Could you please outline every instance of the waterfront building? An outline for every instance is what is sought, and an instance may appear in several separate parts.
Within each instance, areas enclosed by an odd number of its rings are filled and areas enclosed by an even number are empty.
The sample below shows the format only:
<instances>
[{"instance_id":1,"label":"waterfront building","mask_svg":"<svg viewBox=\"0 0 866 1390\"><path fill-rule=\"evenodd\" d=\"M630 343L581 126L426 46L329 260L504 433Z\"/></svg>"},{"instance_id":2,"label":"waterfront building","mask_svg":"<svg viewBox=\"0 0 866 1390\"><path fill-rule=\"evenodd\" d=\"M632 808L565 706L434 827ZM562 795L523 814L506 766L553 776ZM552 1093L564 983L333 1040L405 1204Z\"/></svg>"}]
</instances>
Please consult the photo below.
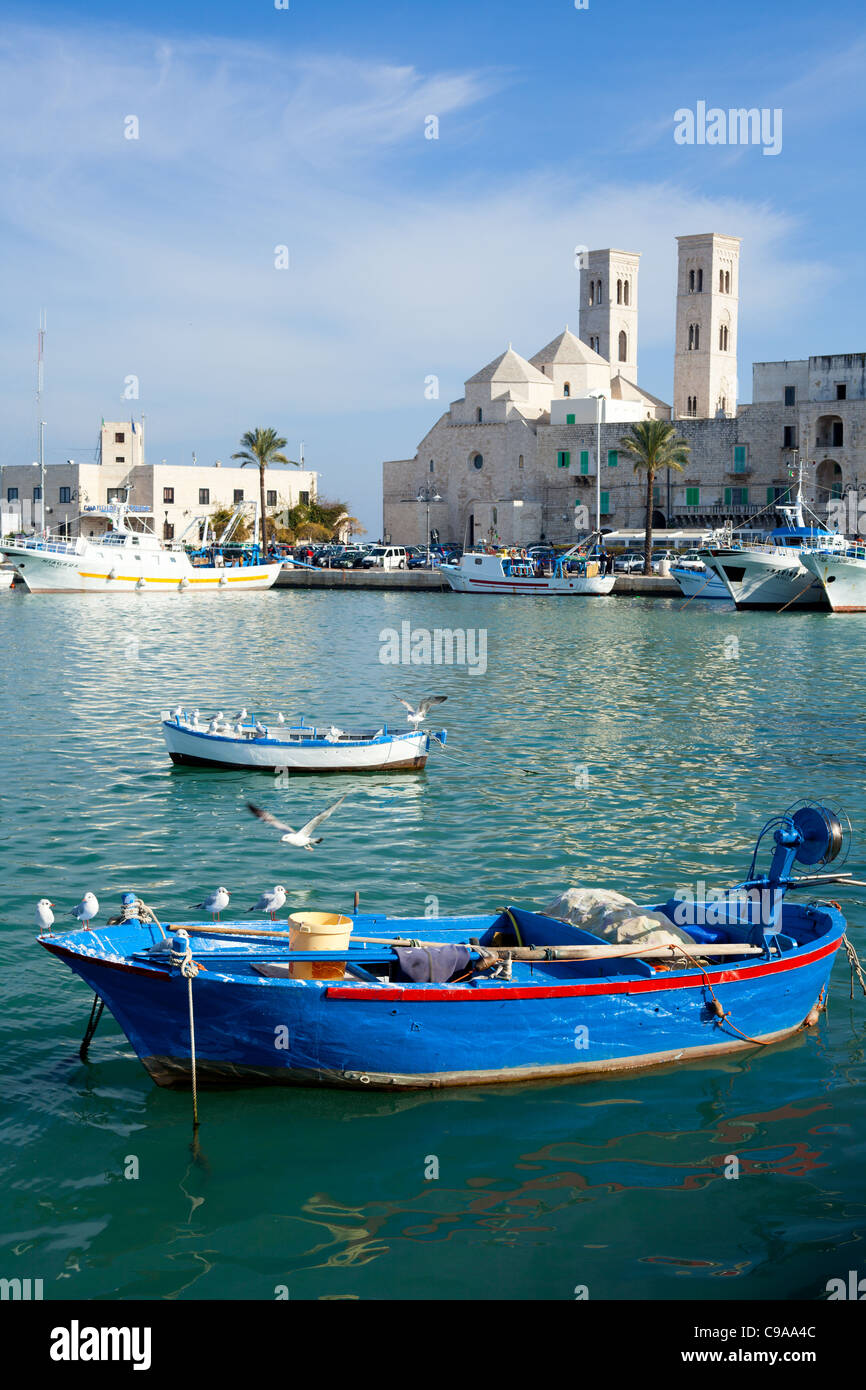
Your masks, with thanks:
<instances>
[{"instance_id":1,"label":"waterfront building","mask_svg":"<svg viewBox=\"0 0 866 1390\"><path fill-rule=\"evenodd\" d=\"M790 489L798 455L809 463L805 496L819 514L826 517L828 500L866 483L866 354L819 355L803 361L754 363L751 404L737 402L737 343L739 292L739 238L715 233L679 237L672 407L637 384L638 253L608 249L583 254L580 281L580 337L566 328L532 356L524 357L511 345L466 381L464 394L433 425L412 457L383 464L383 520L385 537L404 544L425 543L427 514L441 540L468 544L483 538L519 545L540 541L573 542L578 506L595 518L597 412L601 412L601 525L620 531L644 526L646 486L618 445L631 422L652 418L672 420L691 448L686 472L660 475L655 488L654 527L707 529L729 518L736 527L773 523L773 503Z\"/></svg>"},{"instance_id":2,"label":"waterfront building","mask_svg":"<svg viewBox=\"0 0 866 1390\"><path fill-rule=\"evenodd\" d=\"M157 534L167 540L177 539L193 521L248 501L255 502L260 493L258 468L218 462L212 465L145 462L141 422L102 422L94 460L45 465L45 524L54 532L100 536L110 525L110 515L87 512L84 508L112 504L129 491L129 504L148 516ZM40 473L35 465L8 465L0 469L0 534L40 529L43 524ZM285 512L299 503L312 501L317 493L317 473L292 466L275 466L266 471L266 503L269 512Z\"/></svg>"}]
</instances>

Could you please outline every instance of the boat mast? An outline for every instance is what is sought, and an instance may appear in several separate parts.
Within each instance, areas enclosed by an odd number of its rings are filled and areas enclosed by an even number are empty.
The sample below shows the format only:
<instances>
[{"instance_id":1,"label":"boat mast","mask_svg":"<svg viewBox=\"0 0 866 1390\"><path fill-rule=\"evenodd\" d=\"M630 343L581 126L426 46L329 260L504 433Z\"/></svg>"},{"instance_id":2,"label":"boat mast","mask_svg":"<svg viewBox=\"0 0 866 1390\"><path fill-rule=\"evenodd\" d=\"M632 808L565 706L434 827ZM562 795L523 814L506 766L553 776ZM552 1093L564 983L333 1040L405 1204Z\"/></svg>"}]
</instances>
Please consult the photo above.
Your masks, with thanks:
<instances>
[{"instance_id":1,"label":"boat mast","mask_svg":"<svg viewBox=\"0 0 866 1390\"><path fill-rule=\"evenodd\" d=\"M44 385L44 341L46 329L46 312L43 308L40 313L37 347L37 390L36 395L40 480L41 525L40 529L43 536L46 532L45 466L44 459L44 438L45 422L42 418L42 400Z\"/></svg>"}]
</instances>

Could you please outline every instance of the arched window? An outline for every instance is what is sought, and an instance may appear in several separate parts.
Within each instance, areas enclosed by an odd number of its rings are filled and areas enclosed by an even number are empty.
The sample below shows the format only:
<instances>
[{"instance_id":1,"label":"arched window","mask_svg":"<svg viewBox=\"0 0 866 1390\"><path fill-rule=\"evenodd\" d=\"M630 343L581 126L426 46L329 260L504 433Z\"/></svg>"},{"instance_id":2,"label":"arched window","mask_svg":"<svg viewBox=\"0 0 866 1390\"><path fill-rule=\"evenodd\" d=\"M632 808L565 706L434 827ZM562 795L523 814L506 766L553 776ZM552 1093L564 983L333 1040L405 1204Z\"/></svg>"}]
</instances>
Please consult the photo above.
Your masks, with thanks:
<instances>
[{"instance_id":1,"label":"arched window","mask_svg":"<svg viewBox=\"0 0 866 1390\"><path fill-rule=\"evenodd\" d=\"M618 343L618 349L619 361L623 362L627 361L627 333L623 330L619 332Z\"/></svg>"},{"instance_id":2,"label":"arched window","mask_svg":"<svg viewBox=\"0 0 866 1390\"><path fill-rule=\"evenodd\" d=\"M730 271L726 270L724 274L724 293L730 293Z\"/></svg>"},{"instance_id":3,"label":"arched window","mask_svg":"<svg viewBox=\"0 0 866 1390\"><path fill-rule=\"evenodd\" d=\"M595 280L589 281L588 300L589 306L594 306L595 290Z\"/></svg>"},{"instance_id":4,"label":"arched window","mask_svg":"<svg viewBox=\"0 0 866 1390\"><path fill-rule=\"evenodd\" d=\"M521 453L518 458L518 468L523 470L524 464L524 457Z\"/></svg>"},{"instance_id":5,"label":"arched window","mask_svg":"<svg viewBox=\"0 0 866 1390\"><path fill-rule=\"evenodd\" d=\"M563 388L563 393L565 397L570 397L570 383L566 382Z\"/></svg>"},{"instance_id":6,"label":"arched window","mask_svg":"<svg viewBox=\"0 0 866 1390\"><path fill-rule=\"evenodd\" d=\"M434 472L434 461L431 459L429 462L429 472L432 473Z\"/></svg>"},{"instance_id":7,"label":"arched window","mask_svg":"<svg viewBox=\"0 0 866 1390\"><path fill-rule=\"evenodd\" d=\"M694 324L690 324L688 331L688 350L693 350L694 346L694 332L695 328Z\"/></svg>"},{"instance_id":8,"label":"arched window","mask_svg":"<svg viewBox=\"0 0 866 1390\"><path fill-rule=\"evenodd\" d=\"M701 268L698 268L697 273L697 292L702 292L703 282L703 272Z\"/></svg>"},{"instance_id":9,"label":"arched window","mask_svg":"<svg viewBox=\"0 0 866 1390\"><path fill-rule=\"evenodd\" d=\"M621 305L622 301L623 283L621 279L617 279L617 303Z\"/></svg>"},{"instance_id":10,"label":"arched window","mask_svg":"<svg viewBox=\"0 0 866 1390\"><path fill-rule=\"evenodd\" d=\"M689 271L688 280L688 287L689 293L693 293L695 288L695 271L693 269Z\"/></svg>"},{"instance_id":11,"label":"arched window","mask_svg":"<svg viewBox=\"0 0 866 1390\"><path fill-rule=\"evenodd\" d=\"M602 281L599 279L596 283L596 302L599 306L603 302L602 285Z\"/></svg>"},{"instance_id":12,"label":"arched window","mask_svg":"<svg viewBox=\"0 0 866 1390\"><path fill-rule=\"evenodd\" d=\"M719 292L722 293L724 292L724 280L725 274L723 269L720 269L719 276Z\"/></svg>"},{"instance_id":13,"label":"arched window","mask_svg":"<svg viewBox=\"0 0 866 1390\"><path fill-rule=\"evenodd\" d=\"M720 326L719 337L719 347L721 351L728 351L729 333L728 327L725 323Z\"/></svg>"},{"instance_id":14,"label":"arched window","mask_svg":"<svg viewBox=\"0 0 866 1390\"><path fill-rule=\"evenodd\" d=\"M483 466L483 457L479 452L472 457L472 464L476 470L480 470Z\"/></svg>"},{"instance_id":15,"label":"arched window","mask_svg":"<svg viewBox=\"0 0 866 1390\"><path fill-rule=\"evenodd\" d=\"M476 422L481 424L483 416L482 408L478 407L476 413Z\"/></svg>"},{"instance_id":16,"label":"arched window","mask_svg":"<svg viewBox=\"0 0 866 1390\"><path fill-rule=\"evenodd\" d=\"M722 396L720 399L720 409L722 413L726 413L726 397Z\"/></svg>"},{"instance_id":17,"label":"arched window","mask_svg":"<svg viewBox=\"0 0 866 1390\"><path fill-rule=\"evenodd\" d=\"M623 284L623 301L625 305L629 305L629 283L626 279Z\"/></svg>"}]
</instances>

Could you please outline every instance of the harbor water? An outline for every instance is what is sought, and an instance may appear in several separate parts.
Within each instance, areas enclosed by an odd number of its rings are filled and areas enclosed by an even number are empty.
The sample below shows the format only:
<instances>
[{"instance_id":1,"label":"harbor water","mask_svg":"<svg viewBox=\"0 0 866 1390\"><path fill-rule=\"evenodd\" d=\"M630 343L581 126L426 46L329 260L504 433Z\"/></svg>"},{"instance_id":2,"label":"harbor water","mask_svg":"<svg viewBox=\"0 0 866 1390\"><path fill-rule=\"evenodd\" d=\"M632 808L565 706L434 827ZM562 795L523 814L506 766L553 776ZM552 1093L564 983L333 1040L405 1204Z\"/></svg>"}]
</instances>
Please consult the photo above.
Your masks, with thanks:
<instances>
[{"instance_id":1,"label":"harbor water","mask_svg":"<svg viewBox=\"0 0 866 1390\"><path fill-rule=\"evenodd\" d=\"M701 882L721 888L743 876L761 824L801 796L821 796L848 811L856 832L848 869L866 878L866 738L852 680L866 615L737 613L728 604L644 599L538 600L396 592L289 590L251 595L0 595L2 774L0 781L0 1021L2 1208L0 1277L42 1279L45 1299L368 1299L399 1298L702 1299L824 1298L827 1281L865 1267L866 999L851 990L844 954L835 963L828 1010L816 1027L778 1046L626 1076L402 1095L285 1088L201 1092L200 1158L190 1155L190 1094L156 1088L106 1011L84 1065L77 1057L91 1002L84 984L35 944L34 903L46 895L62 917L90 889L100 898L100 923L132 889L168 921L193 917L192 905L221 884L233 895L229 916L242 915L266 886L286 885L289 910L350 911L356 889L363 909L410 915L544 906L566 886L606 886L647 902ZM422 774L303 778L171 767L159 731L162 709L277 711L346 725L404 721L398 696L448 695L433 725L449 731ZM347 791L315 854L299 853L245 810L250 798L296 826ZM855 945L866 957L866 890L837 888Z\"/></svg>"}]
</instances>

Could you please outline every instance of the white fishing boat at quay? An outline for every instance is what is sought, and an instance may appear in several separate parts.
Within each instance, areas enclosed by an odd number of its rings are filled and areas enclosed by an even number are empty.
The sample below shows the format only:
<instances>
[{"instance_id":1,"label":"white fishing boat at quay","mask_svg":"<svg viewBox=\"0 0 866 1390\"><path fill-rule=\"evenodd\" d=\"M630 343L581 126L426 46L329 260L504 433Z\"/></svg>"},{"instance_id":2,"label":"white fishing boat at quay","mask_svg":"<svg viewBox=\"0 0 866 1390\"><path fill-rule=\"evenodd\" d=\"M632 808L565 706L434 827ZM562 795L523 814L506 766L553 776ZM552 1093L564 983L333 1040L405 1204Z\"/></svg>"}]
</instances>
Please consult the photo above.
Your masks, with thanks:
<instances>
[{"instance_id":1,"label":"white fishing boat at quay","mask_svg":"<svg viewBox=\"0 0 866 1390\"><path fill-rule=\"evenodd\" d=\"M164 542L151 530L145 529L144 518L124 500L102 506L85 506L81 515L109 517L111 527L100 537L35 536L0 542L0 556L10 561L30 593L88 592L107 593L130 592L190 592L238 591L269 589L280 574L281 560L262 561L257 545L230 543L240 524L244 504L235 509L219 543L190 552L183 546L183 537L171 545ZM198 528L199 517L187 529ZM132 525L134 518L142 525Z\"/></svg>"},{"instance_id":2,"label":"white fishing boat at quay","mask_svg":"<svg viewBox=\"0 0 866 1390\"><path fill-rule=\"evenodd\" d=\"M844 537L826 529L816 518L807 523L803 489L803 468L801 463L798 476L798 488L793 503L776 507L783 523L754 541L735 540L731 537L712 540L698 555L724 584L730 597L738 608L806 609L811 608L825 609L829 606L826 592L819 578L804 563L805 556L813 550L826 554L845 552L849 544Z\"/></svg>"},{"instance_id":3,"label":"white fishing boat at quay","mask_svg":"<svg viewBox=\"0 0 866 1390\"><path fill-rule=\"evenodd\" d=\"M827 603L832 611L846 613L866 611L866 545L850 545L843 551L816 550L802 554L802 563L820 585Z\"/></svg>"},{"instance_id":4,"label":"white fishing boat at quay","mask_svg":"<svg viewBox=\"0 0 866 1390\"><path fill-rule=\"evenodd\" d=\"M440 571L453 591L514 595L521 594L568 596L596 596L609 594L614 587L615 575L602 573L600 563L589 551L595 536L590 536L588 540L576 545L550 563L544 563L516 550L473 550L463 554L458 564L441 564Z\"/></svg>"},{"instance_id":5,"label":"white fishing boat at quay","mask_svg":"<svg viewBox=\"0 0 866 1390\"><path fill-rule=\"evenodd\" d=\"M294 725L249 716L229 722L220 714L209 719L195 711L163 712L162 731L171 760L177 765L219 768L226 770L254 770L289 774L418 771L424 769L432 742L445 746L447 731L430 732L418 727L393 729L386 726L350 731L332 725L323 727L308 723L302 715Z\"/></svg>"}]
</instances>

